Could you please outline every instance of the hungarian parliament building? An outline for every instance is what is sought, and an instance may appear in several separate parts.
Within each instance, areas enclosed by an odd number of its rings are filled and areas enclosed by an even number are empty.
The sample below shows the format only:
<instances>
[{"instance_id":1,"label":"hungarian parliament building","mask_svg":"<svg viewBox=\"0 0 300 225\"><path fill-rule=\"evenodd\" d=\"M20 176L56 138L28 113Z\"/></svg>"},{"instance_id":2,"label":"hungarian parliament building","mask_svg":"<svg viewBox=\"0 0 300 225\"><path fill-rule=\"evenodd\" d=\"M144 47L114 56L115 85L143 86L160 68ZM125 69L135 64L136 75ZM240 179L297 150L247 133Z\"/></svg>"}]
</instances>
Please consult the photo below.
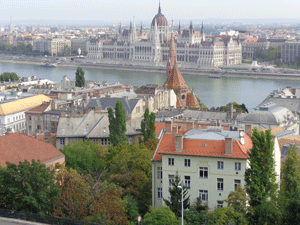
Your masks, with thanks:
<instances>
[{"instance_id":1,"label":"hungarian parliament building","mask_svg":"<svg viewBox=\"0 0 300 225\"><path fill-rule=\"evenodd\" d=\"M157 66L162 66L166 65L171 37L171 33L175 33L173 30L173 25L170 27L166 18L161 11L160 5L158 11L152 21L149 35L144 34L142 28L139 30L137 29L134 21L130 23L130 28L123 30L120 26L116 40L104 40L97 38L91 38L87 43L87 55L88 59L99 61L104 60L113 60L123 62L127 64L141 64ZM175 35L176 55L178 64L194 68L212 68L224 65L242 64L242 46L239 39L234 40L229 36L214 37L206 41L203 25L200 31L194 30L192 21L188 30L182 30L180 25Z\"/></svg>"}]
</instances>

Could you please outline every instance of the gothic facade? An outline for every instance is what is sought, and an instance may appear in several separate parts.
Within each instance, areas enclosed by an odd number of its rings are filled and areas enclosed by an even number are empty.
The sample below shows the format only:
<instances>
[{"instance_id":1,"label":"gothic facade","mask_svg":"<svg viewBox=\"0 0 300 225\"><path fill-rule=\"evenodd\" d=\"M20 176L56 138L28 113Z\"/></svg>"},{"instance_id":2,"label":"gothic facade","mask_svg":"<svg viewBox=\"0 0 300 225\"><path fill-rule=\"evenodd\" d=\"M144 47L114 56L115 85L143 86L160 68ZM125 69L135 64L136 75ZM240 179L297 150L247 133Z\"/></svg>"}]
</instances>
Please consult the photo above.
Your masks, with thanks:
<instances>
[{"instance_id":1,"label":"gothic facade","mask_svg":"<svg viewBox=\"0 0 300 225\"><path fill-rule=\"evenodd\" d=\"M144 35L142 26L140 30L137 29L134 21L130 23L130 28L125 30L121 30L121 24L116 40L110 40L90 39L87 43L88 58L95 60L109 59L113 60L126 61L126 64L131 63L137 63L141 62L149 65L162 66L167 62L170 43L171 34L173 31L173 26L170 27L166 18L161 12L161 7L159 6L158 12L155 16L152 21L149 35ZM194 31L192 21L188 30L183 30L179 27L176 38L176 59L179 64L185 64L197 68L206 67L204 66L213 67L223 65L240 64L242 61L242 47L239 40L234 40L230 37L226 37L210 40L206 40L203 25L200 32L195 30Z\"/></svg>"}]
</instances>

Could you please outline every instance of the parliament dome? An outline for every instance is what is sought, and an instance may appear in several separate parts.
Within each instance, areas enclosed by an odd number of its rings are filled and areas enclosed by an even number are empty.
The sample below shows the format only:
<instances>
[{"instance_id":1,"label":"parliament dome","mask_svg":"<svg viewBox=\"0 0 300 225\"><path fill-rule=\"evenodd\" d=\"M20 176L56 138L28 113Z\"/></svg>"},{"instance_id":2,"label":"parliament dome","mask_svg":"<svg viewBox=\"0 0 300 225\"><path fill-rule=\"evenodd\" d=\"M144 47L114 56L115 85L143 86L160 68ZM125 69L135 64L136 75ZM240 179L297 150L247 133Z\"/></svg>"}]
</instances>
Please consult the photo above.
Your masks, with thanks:
<instances>
[{"instance_id":1,"label":"parliament dome","mask_svg":"<svg viewBox=\"0 0 300 225\"><path fill-rule=\"evenodd\" d=\"M161 8L159 4L159 7L158 12L155 16L152 21L151 26L155 26L155 20L157 24L157 26L168 26L168 24L167 20L163 14L161 12Z\"/></svg>"}]
</instances>

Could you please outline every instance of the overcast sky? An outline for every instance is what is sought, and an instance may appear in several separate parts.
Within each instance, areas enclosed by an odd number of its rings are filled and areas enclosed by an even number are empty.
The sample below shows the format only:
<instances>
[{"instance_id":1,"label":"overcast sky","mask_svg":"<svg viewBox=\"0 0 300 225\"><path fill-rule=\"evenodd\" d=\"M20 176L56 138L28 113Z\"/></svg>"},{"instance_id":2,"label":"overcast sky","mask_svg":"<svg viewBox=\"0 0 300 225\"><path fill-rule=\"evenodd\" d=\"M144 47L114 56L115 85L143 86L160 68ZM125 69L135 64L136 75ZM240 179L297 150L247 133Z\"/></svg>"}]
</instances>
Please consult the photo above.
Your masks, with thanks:
<instances>
[{"instance_id":1,"label":"overcast sky","mask_svg":"<svg viewBox=\"0 0 300 225\"><path fill-rule=\"evenodd\" d=\"M13 21L26 20L97 20L112 21L131 20L134 15L137 21L144 20L149 20L149 24L153 17L157 12L158 6L158 0L73 0L0 0L0 21L9 21L11 17ZM168 20L188 20L197 19L202 20L214 18L215 19L268 19L273 18L278 19L285 18L298 20L300 17L300 0L204 0L161 0L162 12Z\"/></svg>"}]
</instances>

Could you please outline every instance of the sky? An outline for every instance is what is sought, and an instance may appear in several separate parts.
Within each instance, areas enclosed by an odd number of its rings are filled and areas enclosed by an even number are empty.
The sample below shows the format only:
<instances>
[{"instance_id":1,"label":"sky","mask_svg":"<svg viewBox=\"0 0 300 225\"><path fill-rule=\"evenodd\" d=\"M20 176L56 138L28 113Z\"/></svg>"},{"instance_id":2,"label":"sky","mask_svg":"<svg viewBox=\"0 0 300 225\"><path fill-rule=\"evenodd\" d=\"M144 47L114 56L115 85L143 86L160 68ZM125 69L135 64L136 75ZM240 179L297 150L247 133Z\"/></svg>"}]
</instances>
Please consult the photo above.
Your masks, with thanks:
<instances>
[{"instance_id":1,"label":"sky","mask_svg":"<svg viewBox=\"0 0 300 225\"><path fill-rule=\"evenodd\" d=\"M103 0L0 0L0 21L8 21L37 20L88 20L115 21L126 21L131 20L134 16L136 21L149 21L149 24L157 12L159 1L157 0ZM162 12L168 20L194 20L223 19L228 20L235 19L291 19L300 20L300 13L299 15L300 4L300 0L206 0L161 0L161 4Z\"/></svg>"}]
</instances>

